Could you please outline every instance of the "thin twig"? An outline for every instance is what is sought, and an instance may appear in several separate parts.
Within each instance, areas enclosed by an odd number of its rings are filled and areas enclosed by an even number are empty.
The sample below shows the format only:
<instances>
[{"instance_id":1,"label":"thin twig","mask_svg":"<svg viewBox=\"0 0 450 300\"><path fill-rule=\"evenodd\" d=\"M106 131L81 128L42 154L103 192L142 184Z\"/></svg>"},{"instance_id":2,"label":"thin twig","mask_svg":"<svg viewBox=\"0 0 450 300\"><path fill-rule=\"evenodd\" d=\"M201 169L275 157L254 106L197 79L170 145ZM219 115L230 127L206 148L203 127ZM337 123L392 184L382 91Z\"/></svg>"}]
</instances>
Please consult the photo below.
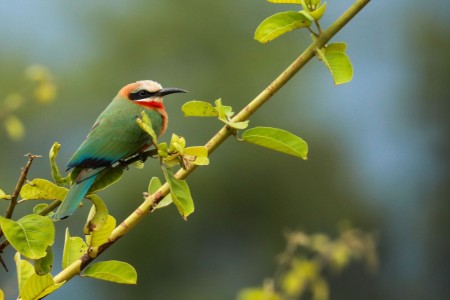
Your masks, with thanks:
<instances>
[{"instance_id":1,"label":"thin twig","mask_svg":"<svg viewBox=\"0 0 450 300\"><path fill-rule=\"evenodd\" d=\"M27 178L27 175L34 159L37 158L42 157L38 155L29 154L25 155L28 156L28 160L26 166L21 170L21 174L17 183L14 191L11 197L9 205L7 209L4 217L10 220L12 216L15 208L17 204L17 200L20 194L20 192ZM2 258L0 256L0 263L2 264L6 271L8 271L8 270ZM4 236L3 235L3 231L0 227L0 237ZM10 244L5 241L1 245L5 244L5 248L7 244ZM4 247L0 248L0 252L1 254Z\"/></svg>"},{"instance_id":2,"label":"thin twig","mask_svg":"<svg viewBox=\"0 0 450 300\"><path fill-rule=\"evenodd\" d=\"M5 263L2 257L1 256L0 254L0 264L2 265L6 272L8 272L9 271L6 264Z\"/></svg>"},{"instance_id":3,"label":"thin twig","mask_svg":"<svg viewBox=\"0 0 450 300\"><path fill-rule=\"evenodd\" d=\"M234 122L245 121L266 102L309 61L314 57L316 49L324 47L329 40L357 14L371 0L358 0L345 12L323 33L287 68L265 89L243 109L231 120ZM153 194L146 197L144 202L129 216L118 226L116 227L110 235L107 242L99 247L96 257L90 257L88 253L84 255L54 277L54 282L59 283L69 280L73 277L78 274L92 261L112 245L136 225L147 213L151 212L154 208L170 191L167 183L162 186ZM225 126L217 132L205 146L210 154L230 136L234 132L227 126ZM192 165L185 169L180 169L175 175L178 179L182 179L186 177L196 169L196 165Z\"/></svg>"},{"instance_id":4,"label":"thin twig","mask_svg":"<svg viewBox=\"0 0 450 300\"><path fill-rule=\"evenodd\" d=\"M4 217L10 220L12 216L16 205L17 205L17 200L20 194L20 192L27 178L28 173L32 163L35 158L39 158L42 156L30 154L25 155L28 156L28 161L25 167L22 169L21 174L17 183L14 191L11 197L9 205L7 209ZM0 238L3 234L3 232L0 227Z\"/></svg>"}]
</instances>

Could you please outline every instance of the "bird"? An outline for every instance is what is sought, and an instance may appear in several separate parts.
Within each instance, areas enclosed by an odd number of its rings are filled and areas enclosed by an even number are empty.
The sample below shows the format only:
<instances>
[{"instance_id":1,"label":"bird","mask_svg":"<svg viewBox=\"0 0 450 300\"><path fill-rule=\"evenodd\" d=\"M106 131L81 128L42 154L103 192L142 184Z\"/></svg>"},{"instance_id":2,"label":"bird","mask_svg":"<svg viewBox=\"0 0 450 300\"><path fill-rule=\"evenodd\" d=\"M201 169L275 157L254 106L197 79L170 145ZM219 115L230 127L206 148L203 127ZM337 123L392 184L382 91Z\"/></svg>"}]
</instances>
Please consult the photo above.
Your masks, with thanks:
<instances>
[{"instance_id":1,"label":"bird","mask_svg":"<svg viewBox=\"0 0 450 300\"><path fill-rule=\"evenodd\" d=\"M163 88L158 82L150 80L141 80L127 85L120 89L118 93L96 120L86 138L68 161L66 171L72 170L76 176L67 195L53 216L55 220L65 219L74 213L91 187L105 170L112 167L116 163L130 157L141 153L152 146L153 142L149 134L139 127L136 120L143 110L148 115L153 129L157 137L161 136L166 130L168 123L168 116L163 103L163 96L175 93L186 93L187 91L177 88Z\"/></svg>"}]
</instances>

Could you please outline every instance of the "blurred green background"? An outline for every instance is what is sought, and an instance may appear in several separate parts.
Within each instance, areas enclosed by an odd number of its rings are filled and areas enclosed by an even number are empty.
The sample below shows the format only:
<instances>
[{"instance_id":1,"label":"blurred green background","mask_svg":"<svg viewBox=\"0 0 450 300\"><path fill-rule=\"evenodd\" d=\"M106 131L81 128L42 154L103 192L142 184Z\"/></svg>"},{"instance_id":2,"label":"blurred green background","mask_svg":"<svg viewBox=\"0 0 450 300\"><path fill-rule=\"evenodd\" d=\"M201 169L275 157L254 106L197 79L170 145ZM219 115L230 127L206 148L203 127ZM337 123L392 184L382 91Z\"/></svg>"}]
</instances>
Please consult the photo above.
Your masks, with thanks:
<instances>
[{"instance_id":1,"label":"blurred green background","mask_svg":"<svg viewBox=\"0 0 450 300\"><path fill-rule=\"evenodd\" d=\"M336 235L338 222L347 220L362 230L378 232L380 267L376 274L369 274L362 264L356 264L338 275L330 273L331 299L447 299L450 292L450 251L449 146L450 30L448 16L450 1L401 1L373 1L333 40L348 42L348 53L354 65L354 79L350 84L334 87L328 71L319 61L313 61L251 119L251 125L284 128L308 140L310 149L309 160L303 161L230 139L212 155L210 167L201 168L188 179L196 205L196 212L185 223L172 206L148 217L100 258L124 260L134 265L138 272L138 286L126 286L90 279L76 278L48 299L67 299L233 299L241 288L261 284L262 280L273 275L276 254L284 249L283 230L295 229ZM62 166L84 138L96 117L123 85L142 79L158 80L163 86L188 89L191 93L165 99L171 122L165 140L174 132L184 136L190 145L203 144L220 126L219 122L207 119L183 118L180 108L184 102L194 99L210 101L222 97L224 102L238 110L256 95L302 51L310 40L307 31L294 32L264 46L252 39L254 30L263 19L276 12L296 8L292 6L273 5L262 0L242 1L70 1L10 1L0 9L0 97L21 89L23 73L27 66L38 63L51 68L58 86L57 102L38 108L26 107L18 113L27 128L25 140L14 142L0 131L0 187L8 192L12 191L28 152L46 155L54 140L62 144L59 161ZM115 218L121 220L139 204L151 175L163 176L154 162L143 170L131 169L122 181L101 194ZM65 227L69 225L72 235L79 235L88 210L85 206L74 216L57 224L57 247L61 247ZM0 273L0 282L6 294L15 295L16 281L11 248L3 255L12 271ZM331 0L322 23L325 28L353 2ZM48 162L46 157L35 162L29 177L50 177ZM60 249L56 249L55 268L60 269ZM17 212L30 209L33 204L25 204Z\"/></svg>"}]
</instances>

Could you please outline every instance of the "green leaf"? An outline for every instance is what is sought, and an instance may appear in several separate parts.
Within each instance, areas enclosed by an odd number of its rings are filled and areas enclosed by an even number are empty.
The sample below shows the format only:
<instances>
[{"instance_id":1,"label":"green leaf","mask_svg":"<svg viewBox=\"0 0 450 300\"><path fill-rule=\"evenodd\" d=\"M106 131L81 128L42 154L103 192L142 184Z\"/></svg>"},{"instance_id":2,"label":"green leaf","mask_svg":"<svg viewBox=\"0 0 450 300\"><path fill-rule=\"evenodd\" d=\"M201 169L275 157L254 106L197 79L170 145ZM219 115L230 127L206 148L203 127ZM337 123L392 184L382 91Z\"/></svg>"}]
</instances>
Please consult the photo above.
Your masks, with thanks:
<instances>
[{"instance_id":1,"label":"green leaf","mask_svg":"<svg viewBox=\"0 0 450 300\"><path fill-rule=\"evenodd\" d=\"M50 274L46 274L42 276L36 274L32 274L25 283L20 293L22 300L29 300L40 299L49 294L53 292L62 286L65 283L55 284L53 278Z\"/></svg>"},{"instance_id":2,"label":"green leaf","mask_svg":"<svg viewBox=\"0 0 450 300\"><path fill-rule=\"evenodd\" d=\"M118 164L118 166L111 168L107 169L100 174L94 183L90 188L88 192L88 194L96 193L97 192L106 188L121 179L122 176L124 171L122 166Z\"/></svg>"},{"instance_id":3,"label":"green leaf","mask_svg":"<svg viewBox=\"0 0 450 300\"><path fill-rule=\"evenodd\" d=\"M326 64L333 76L334 81L336 85L338 85L352 81L353 73L353 69L349 57L344 53L333 52L326 54Z\"/></svg>"},{"instance_id":4,"label":"green leaf","mask_svg":"<svg viewBox=\"0 0 450 300\"><path fill-rule=\"evenodd\" d=\"M223 100L219 99L215 101L216 107L217 112L218 110L218 116L219 120L220 120L229 126L236 129L243 129L247 127L249 121L235 122L230 121L231 117L235 114L234 113L231 106L228 106L222 105L222 101Z\"/></svg>"},{"instance_id":5,"label":"green leaf","mask_svg":"<svg viewBox=\"0 0 450 300\"><path fill-rule=\"evenodd\" d=\"M148 188L148 192L150 195L156 192L162 185L162 184L159 178L157 177L152 177L149 183Z\"/></svg>"},{"instance_id":6,"label":"green leaf","mask_svg":"<svg viewBox=\"0 0 450 300\"><path fill-rule=\"evenodd\" d=\"M11 195L9 195L5 194L5 193L4 191L0 189L0 199L9 200L11 199Z\"/></svg>"},{"instance_id":7,"label":"green leaf","mask_svg":"<svg viewBox=\"0 0 450 300\"><path fill-rule=\"evenodd\" d=\"M301 0L266 0L269 2L279 4L301 4Z\"/></svg>"},{"instance_id":8,"label":"green leaf","mask_svg":"<svg viewBox=\"0 0 450 300\"><path fill-rule=\"evenodd\" d=\"M194 212L194 205L193 200L191 196L189 188L186 181L177 179L174 177L173 170L163 165L163 171L166 179L169 185L173 202L177 208L182 217L186 220L189 215Z\"/></svg>"},{"instance_id":9,"label":"green leaf","mask_svg":"<svg viewBox=\"0 0 450 300\"><path fill-rule=\"evenodd\" d=\"M176 154L168 156L163 159L164 164L169 167L173 167L180 164L180 155L181 154L177 153Z\"/></svg>"},{"instance_id":10,"label":"green leaf","mask_svg":"<svg viewBox=\"0 0 450 300\"><path fill-rule=\"evenodd\" d=\"M69 231L68 227L66 230L64 248L62 260L62 268L64 269L75 261L82 257L86 252L88 248L88 247L81 237L71 237Z\"/></svg>"},{"instance_id":11,"label":"green leaf","mask_svg":"<svg viewBox=\"0 0 450 300\"><path fill-rule=\"evenodd\" d=\"M148 190L148 192L150 195L155 193L162 185L162 184L159 178L157 177L152 177L149 183ZM169 194L163 198L154 208L155 209L159 209L165 207L169 205L173 202L170 194Z\"/></svg>"},{"instance_id":12,"label":"green leaf","mask_svg":"<svg viewBox=\"0 0 450 300\"><path fill-rule=\"evenodd\" d=\"M10 137L12 139L17 141L22 139L23 138L25 133L25 129L23 123L17 117L13 115L9 115L4 121L4 125L7 133Z\"/></svg>"},{"instance_id":13,"label":"green leaf","mask_svg":"<svg viewBox=\"0 0 450 300\"><path fill-rule=\"evenodd\" d=\"M110 234L114 230L116 226L116 222L115 218L109 215L108 216L106 222L106 223L97 230L90 232L90 234L86 235L86 241L90 248L91 247L97 247L107 242Z\"/></svg>"},{"instance_id":14,"label":"green leaf","mask_svg":"<svg viewBox=\"0 0 450 300\"><path fill-rule=\"evenodd\" d=\"M320 5L321 0L300 0L300 3L304 9L309 11L316 8L319 3Z\"/></svg>"},{"instance_id":15,"label":"green leaf","mask_svg":"<svg viewBox=\"0 0 450 300\"><path fill-rule=\"evenodd\" d=\"M43 200L64 200L68 192L68 188L60 187L49 181L41 178L37 178L26 184L22 188L20 192L20 197L21 195L22 200L34 200L38 199Z\"/></svg>"},{"instance_id":16,"label":"green leaf","mask_svg":"<svg viewBox=\"0 0 450 300\"><path fill-rule=\"evenodd\" d=\"M47 248L47 252L46 256L43 257L36 260L35 261L34 265L35 273L39 275L43 275L48 273L51 272L53 264L53 254L52 247L48 246Z\"/></svg>"},{"instance_id":17,"label":"green leaf","mask_svg":"<svg viewBox=\"0 0 450 300\"><path fill-rule=\"evenodd\" d=\"M137 280L137 273L133 266L127 263L119 261L112 260L110 261L105 261L96 263L88 266L83 273L82 276L86 276L99 279L118 283L127 284L136 284Z\"/></svg>"},{"instance_id":18,"label":"green leaf","mask_svg":"<svg viewBox=\"0 0 450 300\"><path fill-rule=\"evenodd\" d=\"M14 257L14 258L16 265L17 274L18 280L18 290L21 291L24 284L33 273L34 275L34 269L33 265L29 262L21 259L19 251L18 253L17 251Z\"/></svg>"},{"instance_id":19,"label":"green leaf","mask_svg":"<svg viewBox=\"0 0 450 300\"><path fill-rule=\"evenodd\" d=\"M20 259L20 255L18 251L14 257L16 263L16 267L18 276L18 281L19 293L22 300L33 299L40 299L45 296L49 294L60 287L63 283L58 284L54 284L53 278L50 274L46 274L42 276L35 274L33 266L28 261Z\"/></svg>"},{"instance_id":20,"label":"green leaf","mask_svg":"<svg viewBox=\"0 0 450 300\"><path fill-rule=\"evenodd\" d=\"M284 130L275 128L267 127L256 127L246 130L242 135L242 139L247 142L252 143L264 147L287 154L302 158L303 159L307 159L308 148L306 142L300 138L289 132Z\"/></svg>"},{"instance_id":21,"label":"green leaf","mask_svg":"<svg viewBox=\"0 0 450 300\"><path fill-rule=\"evenodd\" d=\"M1 188L0 190L0 199L5 199L6 194L5 193Z\"/></svg>"},{"instance_id":22,"label":"green leaf","mask_svg":"<svg viewBox=\"0 0 450 300\"><path fill-rule=\"evenodd\" d=\"M218 112L210 103L202 101L193 100L193 101L186 102L181 108L183 112L186 117L194 116L199 117L213 117L218 116Z\"/></svg>"},{"instance_id":23,"label":"green leaf","mask_svg":"<svg viewBox=\"0 0 450 300\"><path fill-rule=\"evenodd\" d=\"M349 57L345 54L346 47L346 43L334 43L329 45L323 50L318 50L317 53L320 59L330 71L333 77L335 85L346 83L352 80L353 74L353 69Z\"/></svg>"},{"instance_id":24,"label":"green leaf","mask_svg":"<svg viewBox=\"0 0 450 300\"><path fill-rule=\"evenodd\" d=\"M183 150L186 145L186 142L184 138L173 133L171 139L169 147L169 152L173 153L176 152L180 153L181 155L183 152Z\"/></svg>"},{"instance_id":25,"label":"green leaf","mask_svg":"<svg viewBox=\"0 0 450 300\"><path fill-rule=\"evenodd\" d=\"M303 13L294 11L289 11L285 12L281 12L273 15L265 19L258 27L255 32L254 38L258 41L262 43L266 43L271 41L276 38L288 32L299 28L306 27L310 26L312 21L310 17Z\"/></svg>"},{"instance_id":26,"label":"green leaf","mask_svg":"<svg viewBox=\"0 0 450 300\"><path fill-rule=\"evenodd\" d=\"M153 129L150 118L148 116L145 112L146 111L142 111L138 117L137 116L136 121L140 128L146 132L148 134L149 134L152 139L153 144L156 145L157 145L157 137L155 132Z\"/></svg>"},{"instance_id":27,"label":"green leaf","mask_svg":"<svg viewBox=\"0 0 450 300\"><path fill-rule=\"evenodd\" d=\"M314 10L312 11L307 11L309 15L317 21L321 19L326 9L326 2L323 3L323 4Z\"/></svg>"},{"instance_id":28,"label":"green leaf","mask_svg":"<svg viewBox=\"0 0 450 300\"><path fill-rule=\"evenodd\" d=\"M326 53L339 52L345 52L347 47L346 43L341 42L339 43L332 43L326 46Z\"/></svg>"},{"instance_id":29,"label":"green leaf","mask_svg":"<svg viewBox=\"0 0 450 300\"><path fill-rule=\"evenodd\" d=\"M33 213L35 214L38 214L43 210L48 207L48 204L44 203L39 203L41 204L37 204L33 209Z\"/></svg>"},{"instance_id":30,"label":"green leaf","mask_svg":"<svg viewBox=\"0 0 450 300\"><path fill-rule=\"evenodd\" d=\"M169 194L163 198L154 208L154 210L158 209L163 208L173 203L173 202L171 194Z\"/></svg>"},{"instance_id":31,"label":"green leaf","mask_svg":"<svg viewBox=\"0 0 450 300\"><path fill-rule=\"evenodd\" d=\"M165 142L158 144L157 148L158 152L158 156L161 158L165 158L168 157L168 146L166 142Z\"/></svg>"},{"instance_id":32,"label":"green leaf","mask_svg":"<svg viewBox=\"0 0 450 300\"><path fill-rule=\"evenodd\" d=\"M70 176L62 177L58 166L56 162L56 159L58 155L61 145L57 142L55 142L52 146L49 152L49 157L51 169L52 176L56 184L60 185L64 185L70 182Z\"/></svg>"},{"instance_id":33,"label":"green leaf","mask_svg":"<svg viewBox=\"0 0 450 300\"><path fill-rule=\"evenodd\" d=\"M87 236L91 232L100 230L107 221L108 217L108 210L103 200L96 194L92 194L86 197L86 198L90 200L93 204L90 210L84 229L84 232Z\"/></svg>"},{"instance_id":34,"label":"green leaf","mask_svg":"<svg viewBox=\"0 0 450 300\"><path fill-rule=\"evenodd\" d=\"M53 245L54 241L55 233L54 225L50 218L38 215L30 214L16 221L0 217L1 226L6 238L15 249L22 255L31 259L37 259L43 257L47 254L47 247Z\"/></svg>"},{"instance_id":35,"label":"green leaf","mask_svg":"<svg viewBox=\"0 0 450 300\"><path fill-rule=\"evenodd\" d=\"M206 147L202 146L196 146L192 147L188 147L184 149L184 159L186 159L191 163L192 163L196 165L208 165L209 163L208 155L208 151Z\"/></svg>"},{"instance_id":36,"label":"green leaf","mask_svg":"<svg viewBox=\"0 0 450 300\"><path fill-rule=\"evenodd\" d=\"M234 113L231 106L228 106L222 105L222 101L221 99L217 99L215 102L216 108L215 108L218 112L218 116L220 120L224 121L228 121L228 120Z\"/></svg>"},{"instance_id":37,"label":"green leaf","mask_svg":"<svg viewBox=\"0 0 450 300\"><path fill-rule=\"evenodd\" d=\"M33 213L35 214L39 214L50 205L46 204L48 203L39 203L41 204L37 204L33 209ZM54 215L54 212L52 211L48 213L47 212L46 216L51 217Z\"/></svg>"},{"instance_id":38,"label":"green leaf","mask_svg":"<svg viewBox=\"0 0 450 300\"><path fill-rule=\"evenodd\" d=\"M248 127L249 120L245 120L247 121L235 122L230 122L232 121L225 122L226 124L235 129L242 130L240 129L244 129Z\"/></svg>"}]
</instances>

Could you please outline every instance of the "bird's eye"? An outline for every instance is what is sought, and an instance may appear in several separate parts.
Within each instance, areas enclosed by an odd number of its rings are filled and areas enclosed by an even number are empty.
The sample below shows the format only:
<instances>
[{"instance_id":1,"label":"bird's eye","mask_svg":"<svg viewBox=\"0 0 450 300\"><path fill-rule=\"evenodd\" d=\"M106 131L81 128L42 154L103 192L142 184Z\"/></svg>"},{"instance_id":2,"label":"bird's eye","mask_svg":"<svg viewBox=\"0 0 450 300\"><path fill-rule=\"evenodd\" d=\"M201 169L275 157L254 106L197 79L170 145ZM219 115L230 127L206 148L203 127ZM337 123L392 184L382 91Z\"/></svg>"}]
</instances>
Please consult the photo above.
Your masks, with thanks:
<instances>
[{"instance_id":1,"label":"bird's eye","mask_svg":"<svg viewBox=\"0 0 450 300\"><path fill-rule=\"evenodd\" d=\"M153 96L155 94L147 90L143 89L138 91L129 94L129 99L132 100L139 100L148 98Z\"/></svg>"},{"instance_id":2,"label":"bird's eye","mask_svg":"<svg viewBox=\"0 0 450 300\"><path fill-rule=\"evenodd\" d=\"M149 92L146 90L140 90L138 93L140 97L145 97L150 96L150 92Z\"/></svg>"}]
</instances>

